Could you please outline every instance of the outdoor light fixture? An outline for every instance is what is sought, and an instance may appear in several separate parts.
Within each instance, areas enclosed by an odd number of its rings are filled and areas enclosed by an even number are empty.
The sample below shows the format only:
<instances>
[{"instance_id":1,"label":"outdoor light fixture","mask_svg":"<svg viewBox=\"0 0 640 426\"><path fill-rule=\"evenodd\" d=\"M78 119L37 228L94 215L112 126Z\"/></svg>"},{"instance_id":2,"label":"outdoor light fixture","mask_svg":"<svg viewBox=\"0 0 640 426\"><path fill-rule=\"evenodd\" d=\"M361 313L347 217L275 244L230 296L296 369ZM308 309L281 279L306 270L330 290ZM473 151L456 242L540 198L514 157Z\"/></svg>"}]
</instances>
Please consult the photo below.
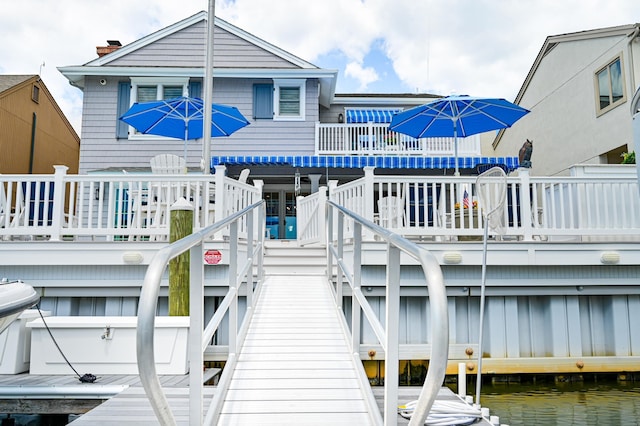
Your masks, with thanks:
<instances>
[{"instance_id":1,"label":"outdoor light fixture","mask_svg":"<svg viewBox=\"0 0 640 426\"><path fill-rule=\"evenodd\" d=\"M344 115L341 113L339 113L338 116L338 122L340 123L344 123Z\"/></svg>"},{"instance_id":2,"label":"outdoor light fixture","mask_svg":"<svg viewBox=\"0 0 640 426\"><path fill-rule=\"evenodd\" d=\"M620 259L620 256L618 252L608 251L610 252L603 252L601 255L600 259L601 263L606 264L615 264L619 263Z\"/></svg>"},{"instance_id":3,"label":"outdoor light fixture","mask_svg":"<svg viewBox=\"0 0 640 426\"><path fill-rule=\"evenodd\" d=\"M445 252L443 255L443 259L444 263L449 264L459 264L462 260L462 256L460 252Z\"/></svg>"}]
</instances>

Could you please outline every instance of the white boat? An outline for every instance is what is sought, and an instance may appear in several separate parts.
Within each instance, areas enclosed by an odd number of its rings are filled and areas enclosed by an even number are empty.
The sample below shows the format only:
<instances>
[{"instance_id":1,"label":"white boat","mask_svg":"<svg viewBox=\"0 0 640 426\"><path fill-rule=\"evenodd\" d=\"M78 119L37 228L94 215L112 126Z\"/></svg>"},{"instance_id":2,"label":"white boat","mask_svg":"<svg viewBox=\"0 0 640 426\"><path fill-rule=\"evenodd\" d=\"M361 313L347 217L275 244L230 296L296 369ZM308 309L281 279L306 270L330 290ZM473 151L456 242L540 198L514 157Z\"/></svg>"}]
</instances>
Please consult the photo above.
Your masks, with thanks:
<instances>
[{"instance_id":1,"label":"white boat","mask_svg":"<svg viewBox=\"0 0 640 426\"><path fill-rule=\"evenodd\" d=\"M3 279L0 283L0 332L4 331L23 311L35 305L39 301L40 297L33 287L21 281L10 281Z\"/></svg>"}]
</instances>

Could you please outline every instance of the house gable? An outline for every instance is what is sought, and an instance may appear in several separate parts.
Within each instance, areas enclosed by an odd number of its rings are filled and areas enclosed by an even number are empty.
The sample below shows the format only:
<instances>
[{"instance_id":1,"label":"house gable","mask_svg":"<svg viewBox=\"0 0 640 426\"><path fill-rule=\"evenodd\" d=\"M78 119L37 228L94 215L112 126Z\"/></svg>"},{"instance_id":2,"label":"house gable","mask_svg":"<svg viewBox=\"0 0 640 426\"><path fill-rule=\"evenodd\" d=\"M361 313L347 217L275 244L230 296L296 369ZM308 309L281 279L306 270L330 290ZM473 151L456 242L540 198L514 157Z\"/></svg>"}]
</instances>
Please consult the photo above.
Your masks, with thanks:
<instances>
[{"instance_id":1,"label":"house gable","mask_svg":"<svg viewBox=\"0 0 640 426\"><path fill-rule=\"evenodd\" d=\"M203 67L206 44L206 12L201 12L193 16L143 38L86 64L88 66L156 66ZM241 69L245 68L296 69L317 69L317 67L230 24L216 17L214 31L214 67Z\"/></svg>"}]
</instances>

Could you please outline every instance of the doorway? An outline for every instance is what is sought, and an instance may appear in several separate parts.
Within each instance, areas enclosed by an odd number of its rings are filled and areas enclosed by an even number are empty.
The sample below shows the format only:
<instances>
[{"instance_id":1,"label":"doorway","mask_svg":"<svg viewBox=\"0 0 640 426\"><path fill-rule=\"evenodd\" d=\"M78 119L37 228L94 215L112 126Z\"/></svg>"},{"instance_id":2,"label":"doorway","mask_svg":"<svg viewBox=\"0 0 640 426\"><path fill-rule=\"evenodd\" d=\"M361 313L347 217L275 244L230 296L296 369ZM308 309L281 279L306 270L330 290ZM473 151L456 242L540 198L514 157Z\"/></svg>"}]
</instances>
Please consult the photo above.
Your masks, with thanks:
<instances>
[{"instance_id":1,"label":"doorway","mask_svg":"<svg viewBox=\"0 0 640 426\"><path fill-rule=\"evenodd\" d=\"M264 190L263 195L266 205L266 227L267 233L266 237L269 239L284 239L293 240L297 238L296 207L296 197L295 192L283 189L277 190Z\"/></svg>"}]
</instances>

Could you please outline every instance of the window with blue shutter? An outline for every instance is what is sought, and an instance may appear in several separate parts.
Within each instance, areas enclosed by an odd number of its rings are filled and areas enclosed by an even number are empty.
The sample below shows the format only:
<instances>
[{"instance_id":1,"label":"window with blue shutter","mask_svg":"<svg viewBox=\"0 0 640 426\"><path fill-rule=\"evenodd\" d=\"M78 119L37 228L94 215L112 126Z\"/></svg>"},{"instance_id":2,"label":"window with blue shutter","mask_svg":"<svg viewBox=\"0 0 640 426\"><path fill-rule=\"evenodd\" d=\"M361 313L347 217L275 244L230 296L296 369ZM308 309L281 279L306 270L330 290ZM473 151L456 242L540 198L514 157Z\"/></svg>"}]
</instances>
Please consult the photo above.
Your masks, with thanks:
<instances>
[{"instance_id":1,"label":"window with blue shutter","mask_svg":"<svg viewBox=\"0 0 640 426\"><path fill-rule=\"evenodd\" d=\"M130 93L131 87L129 82L119 82L118 85L117 113L116 122L116 139L128 139L128 132L129 128L128 124L119 119L129 108L130 104Z\"/></svg>"},{"instance_id":2,"label":"window with blue shutter","mask_svg":"<svg viewBox=\"0 0 640 426\"><path fill-rule=\"evenodd\" d=\"M273 84L255 84L253 87L253 115L254 119L273 119L273 94L274 88Z\"/></svg>"}]
</instances>

